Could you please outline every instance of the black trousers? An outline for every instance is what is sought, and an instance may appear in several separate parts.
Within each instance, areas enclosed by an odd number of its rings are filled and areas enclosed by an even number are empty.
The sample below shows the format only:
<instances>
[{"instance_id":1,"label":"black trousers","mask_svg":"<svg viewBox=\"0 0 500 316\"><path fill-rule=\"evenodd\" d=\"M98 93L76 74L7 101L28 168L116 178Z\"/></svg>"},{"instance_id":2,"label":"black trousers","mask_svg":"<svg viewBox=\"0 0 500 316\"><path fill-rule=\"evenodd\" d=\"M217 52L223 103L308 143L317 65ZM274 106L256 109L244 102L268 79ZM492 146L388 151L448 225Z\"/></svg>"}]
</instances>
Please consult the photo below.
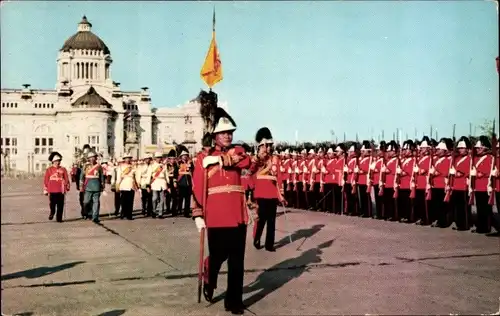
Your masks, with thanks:
<instances>
[{"instance_id":1,"label":"black trousers","mask_svg":"<svg viewBox=\"0 0 500 316\"><path fill-rule=\"evenodd\" d=\"M304 184L301 182L297 182L296 185L296 207L300 209L305 209L306 207L306 195L304 191Z\"/></svg>"},{"instance_id":2,"label":"black trousers","mask_svg":"<svg viewBox=\"0 0 500 316\"><path fill-rule=\"evenodd\" d=\"M342 192L342 188L340 185L336 184L334 184L333 191L334 189L333 195L334 193L334 213L339 214L343 213L342 207L346 208L345 207L344 195Z\"/></svg>"},{"instance_id":3,"label":"black trousers","mask_svg":"<svg viewBox=\"0 0 500 316\"><path fill-rule=\"evenodd\" d=\"M58 222L62 222L64 207L65 195L62 193L51 193L50 192L49 197L50 216L52 216L56 215L56 219Z\"/></svg>"},{"instance_id":4,"label":"black trousers","mask_svg":"<svg viewBox=\"0 0 500 316\"><path fill-rule=\"evenodd\" d=\"M120 192L114 192L114 199L115 215L118 215L120 211L121 203L121 201Z\"/></svg>"},{"instance_id":5,"label":"black trousers","mask_svg":"<svg viewBox=\"0 0 500 316\"><path fill-rule=\"evenodd\" d=\"M307 192L309 193L310 207L311 209L319 211L324 211L323 206L324 199L323 201L322 198L324 194L320 192L320 183L318 182L314 182L312 186L312 187L311 191Z\"/></svg>"},{"instance_id":6,"label":"black trousers","mask_svg":"<svg viewBox=\"0 0 500 316\"><path fill-rule=\"evenodd\" d=\"M345 183L344 187L344 191L346 203L346 206L343 207L347 210L347 214L352 215L358 215L359 213L359 201L358 194L359 188L358 186L356 190L353 194L352 189L352 185L349 183Z\"/></svg>"},{"instance_id":7,"label":"black trousers","mask_svg":"<svg viewBox=\"0 0 500 316\"><path fill-rule=\"evenodd\" d=\"M390 188L384 187L383 196L383 212L382 217L383 219L387 219L396 220L395 215L395 207L394 192L394 188Z\"/></svg>"},{"instance_id":8,"label":"black trousers","mask_svg":"<svg viewBox=\"0 0 500 316\"><path fill-rule=\"evenodd\" d=\"M472 216L471 211L471 207L469 204L469 197L468 190L458 191L460 190L454 190L451 197L454 216L454 221L458 230L469 230L472 225L471 220Z\"/></svg>"},{"instance_id":9,"label":"black trousers","mask_svg":"<svg viewBox=\"0 0 500 316\"><path fill-rule=\"evenodd\" d=\"M431 201L427 201L426 198L426 190L424 189L417 189L415 195L414 203L415 219L417 220L421 220L422 225L423 224L428 224L430 223L432 218L431 217L432 211L431 209L432 205Z\"/></svg>"},{"instance_id":10,"label":"black trousers","mask_svg":"<svg viewBox=\"0 0 500 316\"><path fill-rule=\"evenodd\" d=\"M487 233L491 232L492 225L498 229L498 224L493 216L493 212L492 205L488 204L489 197L487 192L481 192L475 191L475 199L477 210L477 215L476 232L481 233Z\"/></svg>"},{"instance_id":11,"label":"black trousers","mask_svg":"<svg viewBox=\"0 0 500 316\"><path fill-rule=\"evenodd\" d=\"M86 217L88 213L85 209L85 206L83 202L84 200L84 192L79 192L79 202L81 209L81 215L82 217Z\"/></svg>"},{"instance_id":12,"label":"black trousers","mask_svg":"<svg viewBox=\"0 0 500 316\"><path fill-rule=\"evenodd\" d=\"M177 203L178 209L178 213L184 212L183 213L184 217L188 217L190 214L191 207L190 202L191 204L191 198L192 190L191 186L178 186L178 205Z\"/></svg>"},{"instance_id":13,"label":"black trousers","mask_svg":"<svg viewBox=\"0 0 500 316\"><path fill-rule=\"evenodd\" d=\"M278 199L257 199L258 209L258 215L259 219L257 222L255 240L260 241L263 233L264 227L267 223L266 231L265 248L270 249L274 247L275 237L276 213L277 213Z\"/></svg>"},{"instance_id":14,"label":"black trousers","mask_svg":"<svg viewBox=\"0 0 500 316\"><path fill-rule=\"evenodd\" d=\"M410 189L403 189L399 188L397 202L398 212L398 216L402 219L406 219L410 222L414 222L413 209L413 204L410 198L410 193L411 193Z\"/></svg>"},{"instance_id":15,"label":"black trousers","mask_svg":"<svg viewBox=\"0 0 500 316\"><path fill-rule=\"evenodd\" d=\"M131 190L132 191L120 191L121 209L121 216L119 217L123 218L124 217L128 219L132 219L133 206L134 202L135 191Z\"/></svg>"},{"instance_id":16,"label":"black trousers","mask_svg":"<svg viewBox=\"0 0 500 316\"><path fill-rule=\"evenodd\" d=\"M370 215L371 200L371 196L367 191L367 186L368 185L364 184L363 185L359 184L358 187L358 191L359 197L358 204L361 203L359 207L359 215L361 215L364 217L369 217Z\"/></svg>"},{"instance_id":17,"label":"black trousers","mask_svg":"<svg viewBox=\"0 0 500 316\"><path fill-rule=\"evenodd\" d=\"M295 189L295 187L293 183L290 183L289 188L291 189L287 191L285 191L286 197L286 199L289 205L294 208L298 208L297 199L297 194L294 189Z\"/></svg>"},{"instance_id":18,"label":"black trousers","mask_svg":"<svg viewBox=\"0 0 500 316\"><path fill-rule=\"evenodd\" d=\"M452 201L450 198L450 202L444 202L444 200L446 193L444 188L432 188L432 211L430 217L433 221L437 220L437 226L445 228L451 226L451 221L450 221L452 213Z\"/></svg>"},{"instance_id":19,"label":"black trousers","mask_svg":"<svg viewBox=\"0 0 500 316\"><path fill-rule=\"evenodd\" d=\"M383 206L383 196L380 196L380 189L379 185L374 185L374 186L375 208L372 213L372 217L375 218L382 218Z\"/></svg>"},{"instance_id":20,"label":"black trousers","mask_svg":"<svg viewBox=\"0 0 500 316\"><path fill-rule=\"evenodd\" d=\"M166 205L166 211L167 213L171 212L173 216L177 216L177 211L178 195L177 188L174 188L173 184L169 184L170 192L169 194L166 190L166 199L165 197Z\"/></svg>"},{"instance_id":21,"label":"black trousers","mask_svg":"<svg viewBox=\"0 0 500 316\"><path fill-rule=\"evenodd\" d=\"M334 202L334 194L335 196L334 189L334 184L332 183L325 183L324 186L324 198L323 203L324 207L324 211L330 213L334 212L335 207Z\"/></svg>"},{"instance_id":22,"label":"black trousers","mask_svg":"<svg viewBox=\"0 0 500 316\"><path fill-rule=\"evenodd\" d=\"M147 189L141 189L141 194L142 210L143 214L147 214L148 216L152 214L152 191L148 192Z\"/></svg>"},{"instance_id":23,"label":"black trousers","mask_svg":"<svg viewBox=\"0 0 500 316\"><path fill-rule=\"evenodd\" d=\"M246 237L247 225L241 225L237 227L221 228L208 228L207 233L209 253L209 267L208 276L209 284L213 289L217 288L217 280L222 264L227 260L228 271L227 286L225 301L226 307L234 306L236 307L242 305L244 274L244 262L246 243Z\"/></svg>"}]
</instances>

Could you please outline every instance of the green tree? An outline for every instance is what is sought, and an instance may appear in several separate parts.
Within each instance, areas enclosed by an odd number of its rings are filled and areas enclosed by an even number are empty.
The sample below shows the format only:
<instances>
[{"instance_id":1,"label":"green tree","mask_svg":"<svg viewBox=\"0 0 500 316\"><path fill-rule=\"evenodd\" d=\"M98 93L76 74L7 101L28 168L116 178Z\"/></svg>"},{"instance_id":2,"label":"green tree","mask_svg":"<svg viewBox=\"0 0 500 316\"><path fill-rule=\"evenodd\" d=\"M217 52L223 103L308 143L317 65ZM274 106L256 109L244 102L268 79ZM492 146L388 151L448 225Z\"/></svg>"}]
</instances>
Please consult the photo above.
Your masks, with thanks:
<instances>
[{"instance_id":1,"label":"green tree","mask_svg":"<svg viewBox=\"0 0 500 316\"><path fill-rule=\"evenodd\" d=\"M477 128L480 133L480 135L484 135L488 137L491 140L493 136L494 130L493 131L494 120L492 119L485 119L482 123L477 126ZM496 129L499 127L495 126L495 130ZM499 123L497 122L495 122L495 125ZM477 136L479 135L474 135Z\"/></svg>"}]
</instances>

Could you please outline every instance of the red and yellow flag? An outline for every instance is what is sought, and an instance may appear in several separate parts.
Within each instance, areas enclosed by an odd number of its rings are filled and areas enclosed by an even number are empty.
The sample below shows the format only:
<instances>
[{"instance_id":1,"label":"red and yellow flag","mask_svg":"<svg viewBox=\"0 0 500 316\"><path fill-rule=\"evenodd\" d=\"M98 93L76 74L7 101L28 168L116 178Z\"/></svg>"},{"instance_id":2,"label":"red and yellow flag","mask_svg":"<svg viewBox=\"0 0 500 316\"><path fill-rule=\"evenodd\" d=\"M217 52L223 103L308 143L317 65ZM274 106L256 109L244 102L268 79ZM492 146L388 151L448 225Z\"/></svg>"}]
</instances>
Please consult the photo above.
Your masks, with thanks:
<instances>
[{"instance_id":1,"label":"red and yellow flag","mask_svg":"<svg viewBox=\"0 0 500 316\"><path fill-rule=\"evenodd\" d=\"M201 77L204 82L211 88L217 83L223 80L222 66L216 41L215 34L215 10L214 8L213 19L213 29L212 38L208 52L204 63L201 70Z\"/></svg>"}]
</instances>

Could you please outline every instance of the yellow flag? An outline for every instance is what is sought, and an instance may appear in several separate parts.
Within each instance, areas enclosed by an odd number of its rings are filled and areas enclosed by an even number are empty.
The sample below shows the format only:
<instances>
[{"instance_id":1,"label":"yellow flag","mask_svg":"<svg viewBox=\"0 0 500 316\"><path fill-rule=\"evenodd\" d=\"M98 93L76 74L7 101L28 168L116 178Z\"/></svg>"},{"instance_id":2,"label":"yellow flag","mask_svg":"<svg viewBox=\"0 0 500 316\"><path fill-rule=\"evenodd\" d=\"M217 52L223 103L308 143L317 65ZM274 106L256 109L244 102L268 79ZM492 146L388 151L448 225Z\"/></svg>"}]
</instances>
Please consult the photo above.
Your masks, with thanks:
<instances>
[{"instance_id":1,"label":"yellow flag","mask_svg":"<svg viewBox=\"0 0 500 316\"><path fill-rule=\"evenodd\" d=\"M222 66L216 41L215 34L215 11L214 9L213 22L213 31L212 38L208 52L204 63L201 70L201 77L204 82L211 88L217 83L223 79Z\"/></svg>"}]
</instances>

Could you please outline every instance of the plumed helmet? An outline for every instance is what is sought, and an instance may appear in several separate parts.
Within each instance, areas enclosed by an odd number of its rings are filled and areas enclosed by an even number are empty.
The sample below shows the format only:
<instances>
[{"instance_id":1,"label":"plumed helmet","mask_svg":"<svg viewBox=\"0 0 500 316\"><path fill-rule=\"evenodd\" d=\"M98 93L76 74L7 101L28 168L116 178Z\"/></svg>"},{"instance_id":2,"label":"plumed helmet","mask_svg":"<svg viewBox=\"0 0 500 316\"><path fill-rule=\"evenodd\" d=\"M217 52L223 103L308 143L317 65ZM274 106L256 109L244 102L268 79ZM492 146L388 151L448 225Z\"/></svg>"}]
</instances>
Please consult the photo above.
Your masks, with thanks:
<instances>
[{"instance_id":1,"label":"plumed helmet","mask_svg":"<svg viewBox=\"0 0 500 316\"><path fill-rule=\"evenodd\" d=\"M409 139L407 140L403 143L403 147L402 149L412 150L415 149L415 142L414 144L413 140Z\"/></svg>"},{"instance_id":2,"label":"plumed helmet","mask_svg":"<svg viewBox=\"0 0 500 316\"><path fill-rule=\"evenodd\" d=\"M370 141L366 140L365 139L362 143L361 149L362 151L371 150L371 145Z\"/></svg>"},{"instance_id":3,"label":"plumed helmet","mask_svg":"<svg viewBox=\"0 0 500 316\"><path fill-rule=\"evenodd\" d=\"M176 153L178 153L179 157L183 156L184 155L189 155L189 150L183 145L177 145L176 148Z\"/></svg>"},{"instance_id":4,"label":"plumed helmet","mask_svg":"<svg viewBox=\"0 0 500 316\"><path fill-rule=\"evenodd\" d=\"M175 158L176 156L176 151L173 149L172 149L168 152L167 157L170 158Z\"/></svg>"},{"instance_id":5,"label":"plumed helmet","mask_svg":"<svg viewBox=\"0 0 500 316\"><path fill-rule=\"evenodd\" d=\"M202 146L205 147L211 147L212 145L212 136L209 132L205 133L202 139Z\"/></svg>"},{"instance_id":6,"label":"plumed helmet","mask_svg":"<svg viewBox=\"0 0 500 316\"><path fill-rule=\"evenodd\" d=\"M258 146L265 144L273 144L273 140L271 132L268 127L261 127L257 132L255 138L255 140Z\"/></svg>"},{"instance_id":7,"label":"plumed helmet","mask_svg":"<svg viewBox=\"0 0 500 316\"><path fill-rule=\"evenodd\" d=\"M430 140L428 136L424 136L421 141L419 146L421 147L419 148L428 148L432 146L431 140Z\"/></svg>"},{"instance_id":8,"label":"plumed helmet","mask_svg":"<svg viewBox=\"0 0 500 316\"><path fill-rule=\"evenodd\" d=\"M463 148L470 149L471 147L471 142L468 137L464 136L463 136L458 140L457 147L458 148Z\"/></svg>"},{"instance_id":9,"label":"plumed helmet","mask_svg":"<svg viewBox=\"0 0 500 316\"><path fill-rule=\"evenodd\" d=\"M475 145L474 147L482 147L486 148L491 149L491 145L490 141L488 137L484 135L480 135L482 136L479 136L478 140Z\"/></svg>"},{"instance_id":10,"label":"plumed helmet","mask_svg":"<svg viewBox=\"0 0 500 316\"><path fill-rule=\"evenodd\" d=\"M49 156L48 160L52 162L58 160L62 160L62 155L60 153L56 152L52 152Z\"/></svg>"}]
</instances>

